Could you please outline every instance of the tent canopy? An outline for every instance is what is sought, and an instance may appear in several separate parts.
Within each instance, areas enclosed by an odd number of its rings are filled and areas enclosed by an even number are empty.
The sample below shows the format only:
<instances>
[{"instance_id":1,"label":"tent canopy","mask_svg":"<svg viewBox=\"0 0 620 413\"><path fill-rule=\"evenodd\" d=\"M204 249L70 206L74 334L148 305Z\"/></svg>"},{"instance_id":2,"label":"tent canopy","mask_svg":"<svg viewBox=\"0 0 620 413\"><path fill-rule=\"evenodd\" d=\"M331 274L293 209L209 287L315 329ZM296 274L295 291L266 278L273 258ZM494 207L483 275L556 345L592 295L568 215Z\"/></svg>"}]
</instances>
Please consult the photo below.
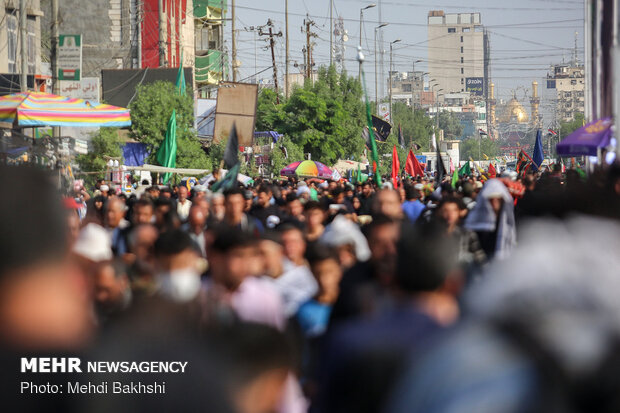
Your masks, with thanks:
<instances>
[{"instance_id":1,"label":"tent canopy","mask_svg":"<svg viewBox=\"0 0 620 413\"><path fill-rule=\"evenodd\" d=\"M39 92L22 92L0 97L0 123L6 127L35 127L50 126L73 127L125 127L131 125L130 113L128 109L86 100L71 98Z\"/></svg>"},{"instance_id":2,"label":"tent canopy","mask_svg":"<svg viewBox=\"0 0 620 413\"><path fill-rule=\"evenodd\" d=\"M126 166L126 169L132 171L146 171L156 173L174 173L184 175L200 175L209 173L210 171L206 169L199 169L177 168L171 168L155 165L146 164L139 166Z\"/></svg>"},{"instance_id":3,"label":"tent canopy","mask_svg":"<svg viewBox=\"0 0 620 413\"><path fill-rule=\"evenodd\" d=\"M557 153L561 156L579 156L583 155L594 156L598 156L598 148L603 148L609 145L612 134L611 127L613 123L611 118L604 118L590 123L578 129L570 134L557 145Z\"/></svg>"}]
</instances>

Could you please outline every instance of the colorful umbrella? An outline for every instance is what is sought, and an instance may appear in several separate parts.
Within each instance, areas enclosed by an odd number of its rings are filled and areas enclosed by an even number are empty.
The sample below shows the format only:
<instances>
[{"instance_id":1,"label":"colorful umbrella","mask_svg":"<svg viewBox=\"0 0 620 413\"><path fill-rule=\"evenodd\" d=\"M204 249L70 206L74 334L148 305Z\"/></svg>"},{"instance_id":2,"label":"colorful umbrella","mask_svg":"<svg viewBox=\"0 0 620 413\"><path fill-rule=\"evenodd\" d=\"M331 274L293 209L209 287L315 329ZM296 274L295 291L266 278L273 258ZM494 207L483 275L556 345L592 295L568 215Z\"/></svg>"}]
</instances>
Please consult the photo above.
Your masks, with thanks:
<instances>
[{"instance_id":1,"label":"colorful umbrella","mask_svg":"<svg viewBox=\"0 0 620 413\"><path fill-rule=\"evenodd\" d=\"M38 92L23 92L0 97L0 123L8 124L8 127L16 126L29 127L52 126L81 127L123 127L131 125L130 114L128 109L95 102Z\"/></svg>"},{"instance_id":2,"label":"colorful umbrella","mask_svg":"<svg viewBox=\"0 0 620 413\"><path fill-rule=\"evenodd\" d=\"M314 177L322 179L332 179L332 175L333 171L325 165L316 161L305 160L292 163L281 170L281 176L296 176L304 178L310 178Z\"/></svg>"}]
</instances>

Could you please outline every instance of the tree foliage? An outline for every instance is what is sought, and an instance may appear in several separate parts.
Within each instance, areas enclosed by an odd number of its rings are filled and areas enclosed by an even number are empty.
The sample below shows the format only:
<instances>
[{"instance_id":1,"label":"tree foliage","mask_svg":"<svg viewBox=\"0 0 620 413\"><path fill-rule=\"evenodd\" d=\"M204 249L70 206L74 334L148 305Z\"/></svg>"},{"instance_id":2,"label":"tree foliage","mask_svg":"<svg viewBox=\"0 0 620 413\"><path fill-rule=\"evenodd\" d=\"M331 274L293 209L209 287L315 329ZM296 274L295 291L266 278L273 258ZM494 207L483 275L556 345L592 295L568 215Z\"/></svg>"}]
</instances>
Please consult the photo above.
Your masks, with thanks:
<instances>
[{"instance_id":1,"label":"tree foliage","mask_svg":"<svg viewBox=\"0 0 620 413\"><path fill-rule=\"evenodd\" d=\"M91 137L91 143L94 149L86 154L77 155L76 161L81 171L86 172L100 172L100 174L93 174L85 175L86 188L92 187L98 178L103 178L106 168L106 157L120 158L122 156L121 141L118 134L118 128L100 128L98 132Z\"/></svg>"},{"instance_id":2,"label":"tree foliage","mask_svg":"<svg viewBox=\"0 0 620 413\"><path fill-rule=\"evenodd\" d=\"M432 121L423 110L418 110L412 111L412 108L401 102L396 102L392 104L393 119L394 123L392 131L392 135L396 136L396 142L398 139L398 125L401 125L406 148L411 148L413 142L421 146L421 151L429 150L433 125Z\"/></svg>"},{"instance_id":3,"label":"tree foliage","mask_svg":"<svg viewBox=\"0 0 620 413\"><path fill-rule=\"evenodd\" d=\"M289 98L280 97L280 104L276 104L276 93L264 88L259 95L257 111L257 130L274 130L285 135L305 153L312 153L312 159L331 165L339 158L359 157L363 150L364 143L360 133L364 124L364 106L362 102L362 91L358 80L344 73L338 74L334 66L327 68L323 67L319 69L318 78L315 82L306 81L303 87L294 88Z\"/></svg>"},{"instance_id":4,"label":"tree foliage","mask_svg":"<svg viewBox=\"0 0 620 413\"><path fill-rule=\"evenodd\" d=\"M147 162L157 164L156 153L164 138L168 122L173 110L176 110L177 132L177 154L176 165L180 168L191 168L208 169L212 166L199 141L193 128L194 117L193 112L193 100L191 94L179 95L174 84L164 81L159 81L151 84L138 86L135 99L130 104L132 124L130 131L130 136L135 139L148 145L152 151Z\"/></svg>"},{"instance_id":5,"label":"tree foliage","mask_svg":"<svg viewBox=\"0 0 620 413\"><path fill-rule=\"evenodd\" d=\"M444 139L460 139L463 133L463 126L457 116L452 112L444 111L439 113L438 117L439 129L444 130Z\"/></svg>"},{"instance_id":6,"label":"tree foliage","mask_svg":"<svg viewBox=\"0 0 620 413\"><path fill-rule=\"evenodd\" d=\"M469 160L470 157L475 160L484 160L484 153L490 158L494 158L498 155L499 151L497 142L488 138L481 138L479 142L478 138L471 137L462 141L460 147L460 161ZM479 148L479 144L480 142L480 150Z\"/></svg>"},{"instance_id":7,"label":"tree foliage","mask_svg":"<svg viewBox=\"0 0 620 413\"><path fill-rule=\"evenodd\" d=\"M580 113L575 113L574 120L570 122L564 122L564 121L560 123L560 134L561 138L563 138L584 125L584 114Z\"/></svg>"}]
</instances>

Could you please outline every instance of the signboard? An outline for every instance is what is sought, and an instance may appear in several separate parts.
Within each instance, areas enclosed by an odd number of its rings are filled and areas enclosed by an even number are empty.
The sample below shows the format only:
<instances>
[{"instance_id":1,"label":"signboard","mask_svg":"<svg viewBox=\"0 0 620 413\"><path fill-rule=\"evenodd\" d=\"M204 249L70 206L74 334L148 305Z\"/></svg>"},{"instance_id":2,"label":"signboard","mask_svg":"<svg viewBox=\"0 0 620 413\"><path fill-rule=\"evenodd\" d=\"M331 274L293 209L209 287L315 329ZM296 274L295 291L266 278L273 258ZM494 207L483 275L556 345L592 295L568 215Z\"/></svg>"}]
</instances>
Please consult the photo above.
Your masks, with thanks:
<instances>
[{"instance_id":1,"label":"signboard","mask_svg":"<svg viewBox=\"0 0 620 413\"><path fill-rule=\"evenodd\" d=\"M100 102L100 95L99 78L95 77L89 77L76 81L62 80L59 82L60 86L60 95L72 98L84 99L85 100Z\"/></svg>"},{"instance_id":2,"label":"signboard","mask_svg":"<svg viewBox=\"0 0 620 413\"><path fill-rule=\"evenodd\" d=\"M554 79L547 79L547 89L555 89L556 87L556 80Z\"/></svg>"},{"instance_id":3,"label":"signboard","mask_svg":"<svg viewBox=\"0 0 620 413\"><path fill-rule=\"evenodd\" d=\"M226 141L228 138L233 125L236 125L238 140L240 146L251 146L253 142L258 90L258 85L253 84L226 82L222 82L218 89L213 137L213 142L217 143L222 140Z\"/></svg>"},{"instance_id":4,"label":"signboard","mask_svg":"<svg viewBox=\"0 0 620 413\"><path fill-rule=\"evenodd\" d=\"M387 122L390 122L390 118L389 107L387 103L382 103L380 104L379 105L378 116L382 119Z\"/></svg>"},{"instance_id":5,"label":"signboard","mask_svg":"<svg viewBox=\"0 0 620 413\"><path fill-rule=\"evenodd\" d=\"M473 77L471 78L466 78L466 91L471 93L471 95L480 96L484 95L484 77Z\"/></svg>"},{"instance_id":6,"label":"signboard","mask_svg":"<svg viewBox=\"0 0 620 413\"><path fill-rule=\"evenodd\" d=\"M82 62L82 50L81 35L59 35L58 56L58 80L80 80L81 76Z\"/></svg>"}]
</instances>

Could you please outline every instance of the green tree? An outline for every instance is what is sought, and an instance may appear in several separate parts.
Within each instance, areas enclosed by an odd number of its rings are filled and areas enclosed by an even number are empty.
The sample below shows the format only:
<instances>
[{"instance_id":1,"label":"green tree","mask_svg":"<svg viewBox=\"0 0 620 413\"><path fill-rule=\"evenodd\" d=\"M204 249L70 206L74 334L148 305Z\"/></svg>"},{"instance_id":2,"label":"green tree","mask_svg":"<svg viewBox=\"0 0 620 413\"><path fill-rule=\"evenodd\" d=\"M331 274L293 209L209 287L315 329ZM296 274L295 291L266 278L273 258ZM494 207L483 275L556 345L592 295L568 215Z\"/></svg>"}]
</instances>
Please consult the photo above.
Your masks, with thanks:
<instances>
[{"instance_id":1,"label":"green tree","mask_svg":"<svg viewBox=\"0 0 620 413\"><path fill-rule=\"evenodd\" d=\"M213 166L204 151L193 127L194 118L193 111L193 97L189 94L179 95L173 82L159 81L151 84L138 86L136 92L136 97L130 105L132 124L130 131L130 136L150 147L151 153L147 162L157 164L156 153L164 138L167 125L173 110L176 109L177 121L177 150L176 167L181 168L209 169Z\"/></svg>"},{"instance_id":2,"label":"green tree","mask_svg":"<svg viewBox=\"0 0 620 413\"><path fill-rule=\"evenodd\" d=\"M95 185L96 180L104 177L107 162L106 157L120 158L122 156L121 141L118 134L118 128L100 128L100 130L93 135L91 139L93 150L85 154L77 155L76 161L81 171L86 172L99 172L101 173L84 175L85 183L85 188L90 188Z\"/></svg>"},{"instance_id":3,"label":"green tree","mask_svg":"<svg viewBox=\"0 0 620 413\"><path fill-rule=\"evenodd\" d=\"M393 119L394 125L391 133L398 138L398 125L401 125L406 148L412 147L413 142L421 146L423 151L430 149L430 144L433 127L433 121L426 114L423 110L417 110L413 111L409 106L401 102L396 102L392 104Z\"/></svg>"},{"instance_id":4,"label":"green tree","mask_svg":"<svg viewBox=\"0 0 620 413\"><path fill-rule=\"evenodd\" d=\"M358 80L343 73L339 75L333 66L328 68L323 67L319 68L318 79L314 82L306 81L303 87L295 88L288 99L280 98L280 104L276 104L274 91L264 90L259 95L257 111L257 129L274 130L287 136L296 145L302 148L303 152L312 154L312 159L331 165L339 158L359 157L363 150L364 144L361 134L364 123L364 108L361 87Z\"/></svg>"},{"instance_id":5,"label":"green tree","mask_svg":"<svg viewBox=\"0 0 620 413\"><path fill-rule=\"evenodd\" d=\"M299 146L294 143L287 137L282 137L274 146L273 150L269 153L270 171L274 176L279 176L280 170L289 164L303 159L303 151Z\"/></svg>"},{"instance_id":6,"label":"green tree","mask_svg":"<svg viewBox=\"0 0 620 413\"><path fill-rule=\"evenodd\" d=\"M470 157L475 160L485 160L484 155L485 154L492 159L498 155L498 145L496 141L488 138L481 138L479 143L478 138L471 137L462 141L460 147L460 161L469 160Z\"/></svg>"},{"instance_id":7,"label":"green tree","mask_svg":"<svg viewBox=\"0 0 620 413\"><path fill-rule=\"evenodd\" d=\"M439 113L438 124L439 122L439 129L444 130L444 139L460 139L463 133L463 126L460 121L454 113L448 111L444 111Z\"/></svg>"},{"instance_id":8,"label":"green tree","mask_svg":"<svg viewBox=\"0 0 620 413\"><path fill-rule=\"evenodd\" d=\"M584 125L584 114L576 112L574 118L574 120L569 122L564 122L564 121L560 123L560 130L559 132L562 139L567 136L574 131L578 129Z\"/></svg>"}]
</instances>

